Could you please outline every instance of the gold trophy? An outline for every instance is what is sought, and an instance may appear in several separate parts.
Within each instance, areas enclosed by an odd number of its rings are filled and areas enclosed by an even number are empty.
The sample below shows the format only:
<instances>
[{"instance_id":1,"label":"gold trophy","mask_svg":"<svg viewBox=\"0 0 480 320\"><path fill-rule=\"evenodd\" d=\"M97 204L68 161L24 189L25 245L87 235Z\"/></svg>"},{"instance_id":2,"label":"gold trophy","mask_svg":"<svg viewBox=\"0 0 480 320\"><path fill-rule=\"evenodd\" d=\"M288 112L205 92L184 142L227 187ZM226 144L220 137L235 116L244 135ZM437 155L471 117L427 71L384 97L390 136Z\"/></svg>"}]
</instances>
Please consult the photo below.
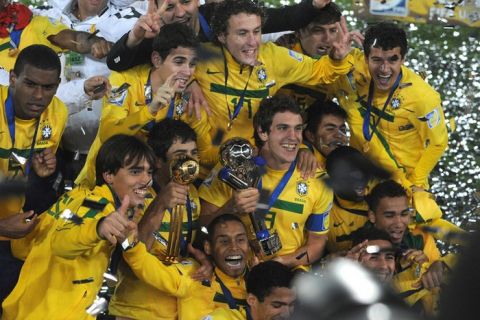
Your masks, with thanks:
<instances>
[{"instance_id":1,"label":"gold trophy","mask_svg":"<svg viewBox=\"0 0 480 320\"><path fill-rule=\"evenodd\" d=\"M171 210L170 226L166 254L164 262L169 263L175 263L179 262L182 234L182 230L183 218L185 210L185 205L177 205ZM199 174L199 165L197 161L187 156L183 156L170 161L170 175L172 180L183 185L187 185L193 182Z\"/></svg>"},{"instance_id":2,"label":"gold trophy","mask_svg":"<svg viewBox=\"0 0 480 320\"><path fill-rule=\"evenodd\" d=\"M225 142L220 148L220 161L223 166L218 175L219 179L228 185L233 189L238 190L245 189L251 187L256 187L261 176L259 168L260 164L256 163L252 146L247 139L236 137ZM247 227L249 241L256 254L264 258L272 256L282 248L280 238L276 232L270 233L265 224L265 213L260 210L256 210L248 215L239 216Z\"/></svg>"}]
</instances>

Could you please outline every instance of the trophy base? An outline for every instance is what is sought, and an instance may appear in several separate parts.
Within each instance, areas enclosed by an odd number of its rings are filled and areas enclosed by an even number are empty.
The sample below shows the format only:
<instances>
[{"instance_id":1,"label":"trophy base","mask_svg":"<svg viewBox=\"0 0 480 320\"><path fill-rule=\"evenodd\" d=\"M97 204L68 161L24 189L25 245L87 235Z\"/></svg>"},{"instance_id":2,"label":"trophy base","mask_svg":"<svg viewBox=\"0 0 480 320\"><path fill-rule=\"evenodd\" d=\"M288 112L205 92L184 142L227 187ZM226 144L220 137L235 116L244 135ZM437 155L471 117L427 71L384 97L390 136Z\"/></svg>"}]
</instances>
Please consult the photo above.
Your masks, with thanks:
<instances>
[{"instance_id":1,"label":"trophy base","mask_svg":"<svg viewBox=\"0 0 480 320\"><path fill-rule=\"evenodd\" d=\"M280 239L277 233L275 232L263 239L261 239L256 241L257 247L259 249L258 251L261 255L265 257L269 257L274 255L279 251L281 250L282 246Z\"/></svg>"}]
</instances>

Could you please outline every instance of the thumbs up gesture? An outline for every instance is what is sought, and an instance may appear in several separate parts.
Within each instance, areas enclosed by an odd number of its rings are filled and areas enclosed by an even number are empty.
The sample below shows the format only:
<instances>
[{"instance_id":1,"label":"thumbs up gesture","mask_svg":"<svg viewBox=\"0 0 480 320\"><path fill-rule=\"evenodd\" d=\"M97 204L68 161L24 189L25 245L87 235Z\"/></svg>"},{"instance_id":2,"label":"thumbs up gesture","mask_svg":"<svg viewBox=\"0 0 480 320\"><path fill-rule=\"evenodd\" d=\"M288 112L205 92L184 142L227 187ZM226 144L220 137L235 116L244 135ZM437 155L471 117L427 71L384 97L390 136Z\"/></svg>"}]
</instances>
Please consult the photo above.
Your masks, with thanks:
<instances>
[{"instance_id":1,"label":"thumbs up gesture","mask_svg":"<svg viewBox=\"0 0 480 320\"><path fill-rule=\"evenodd\" d=\"M122 242L136 226L134 222L128 220L127 213L129 206L129 197L125 196L120 207L115 211L111 213L100 221L97 226L97 232L100 238L107 240L112 244L115 245Z\"/></svg>"}]
</instances>

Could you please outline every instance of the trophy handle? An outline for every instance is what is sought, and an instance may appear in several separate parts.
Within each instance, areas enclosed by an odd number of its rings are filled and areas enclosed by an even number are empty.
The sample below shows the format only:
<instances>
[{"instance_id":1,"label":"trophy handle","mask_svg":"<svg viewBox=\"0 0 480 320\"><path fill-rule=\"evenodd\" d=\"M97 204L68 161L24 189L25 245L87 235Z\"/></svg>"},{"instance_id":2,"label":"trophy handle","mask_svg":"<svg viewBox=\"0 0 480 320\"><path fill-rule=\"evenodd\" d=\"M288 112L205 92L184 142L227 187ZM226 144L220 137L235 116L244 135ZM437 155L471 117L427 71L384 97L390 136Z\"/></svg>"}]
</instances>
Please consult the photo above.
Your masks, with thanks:
<instances>
[{"instance_id":1,"label":"trophy handle","mask_svg":"<svg viewBox=\"0 0 480 320\"><path fill-rule=\"evenodd\" d=\"M178 262L178 258L180 254L181 243L182 231L183 217L185 206L181 205L176 205L172 210L171 214L170 225L170 230L168 239L166 255L165 262L174 263Z\"/></svg>"}]
</instances>

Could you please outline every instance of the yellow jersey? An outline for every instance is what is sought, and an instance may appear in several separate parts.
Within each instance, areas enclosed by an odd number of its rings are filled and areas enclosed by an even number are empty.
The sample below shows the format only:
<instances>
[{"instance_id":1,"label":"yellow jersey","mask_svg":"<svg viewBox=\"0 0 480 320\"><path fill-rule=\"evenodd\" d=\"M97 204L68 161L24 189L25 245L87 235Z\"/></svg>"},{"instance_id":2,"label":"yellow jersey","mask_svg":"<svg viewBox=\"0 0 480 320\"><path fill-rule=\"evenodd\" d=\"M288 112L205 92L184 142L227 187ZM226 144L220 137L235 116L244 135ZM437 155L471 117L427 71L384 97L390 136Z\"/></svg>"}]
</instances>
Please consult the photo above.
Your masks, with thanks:
<instances>
[{"instance_id":1,"label":"yellow jersey","mask_svg":"<svg viewBox=\"0 0 480 320\"><path fill-rule=\"evenodd\" d=\"M12 292L3 303L3 319L27 319L33 315L37 318L46 319L95 319L84 311L93 302L103 281L103 274L107 269L111 254L114 248L108 241L100 239L97 233L97 225L99 220L115 210L114 197L110 188L106 185L96 187L85 195L84 189L77 192L72 192L64 196L49 210L47 214L57 217L62 213L58 209L68 208L77 216L75 220L66 220L60 216L51 230L37 246L33 247L23 266L18 283ZM144 205L148 208L149 200Z\"/></svg>"},{"instance_id":2,"label":"yellow jersey","mask_svg":"<svg viewBox=\"0 0 480 320\"><path fill-rule=\"evenodd\" d=\"M327 93L325 92L325 88L321 85L307 85L289 84L282 87L279 91L279 93L291 96L297 103L303 111L304 111L316 101L325 101L327 98ZM288 48L302 54L307 55L304 51L299 41L298 40ZM317 59L315 56L311 58Z\"/></svg>"},{"instance_id":3,"label":"yellow jersey","mask_svg":"<svg viewBox=\"0 0 480 320\"><path fill-rule=\"evenodd\" d=\"M203 282L195 281L190 277L195 271L197 267L195 262L183 261L185 262L170 265L166 265L161 262L154 256L147 252L145 245L140 242L135 247L130 249L123 253L123 257L137 277L141 280L147 282L152 286L161 291L177 298L178 304L178 320L184 320L201 319L213 311L217 308L228 307L227 300L221 288L219 280L230 290L231 294L239 308L245 308L246 304L246 296L245 283L243 276L234 279L225 274L219 269L215 267L215 274L209 282Z\"/></svg>"},{"instance_id":4,"label":"yellow jersey","mask_svg":"<svg viewBox=\"0 0 480 320\"><path fill-rule=\"evenodd\" d=\"M253 67L246 67L238 64L227 50L213 45L207 45L207 50L212 52L213 58L202 61L197 65L194 76L201 87L212 113L208 120L210 124L212 137L216 136L218 130L224 133L222 142L234 137L243 137L253 142L253 132L252 119L257 110L262 99L268 96L272 96L282 87L287 84L293 83L305 85L315 85L319 83L333 83L339 75L346 74L351 68L354 62L350 54L341 61L335 61L327 57L316 60L292 50L277 46L271 42L261 44L258 57L259 64ZM210 158L218 159L218 148L212 148ZM238 115L231 122L237 105ZM240 101L243 96L243 103L240 110Z\"/></svg>"},{"instance_id":5,"label":"yellow jersey","mask_svg":"<svg viewBox=\"0 0 480 320\"><path fill-rule=\"evenodd\" d=\"M0 174L8 179L20 179L25 178L26 165L18 165L17 161L10 160L14 155L28 159L31 157L30 153L37 124L38 130L35 139L33 152L40 152L45 149L50 148L56 151L60 142L66 124L68 112L66 106L58 99L54 96L51 102L43 112L38 120L34 119L26 120L15 118L15 142L12 146L12 138L10 134L5 105L8 94L8 87L0 86ZM19 196L14 196L0 200L0 218L4 218L19 212L21 212L24 202L24 195Z\"/></svg>"},{"instance_id":6,"label":"yellow jersey","mask_svg":"<svg viewBox=\"0 0 480 320\"><path fill-rule=\"evenodd\" d=\"M276 254L280 256L292 253L307 243L307 232L313 232L317 234L326 234L329 229L329 215L332 204L332 191L319 179L325 173L318 170L316 178L303 179L299 170L295 168L291 177L265 217L266 226L272 232L277 232L283 248ZM212 176L204 181L199 190L200 198L220 208L232 197L232 189L216 176L219 166L212 171ZM266 166L266 171L262 178L262 188L271 192L276 188L287 170L274 170Z\"/></svg>"},{"instance_id":7,"label":"yellow jersey","mask_svg":"<svg viewBox=\"0 0 480 320\"><path fill-rule=\"evenodd\" d=\"M355 231L363 226L368 220L368 205L365 201L355 202L342 199L335 195L330 216L330 229L326 246L329 253L333 253L341 251L349 251L352 247L352 241L351 234Z\"/></svg>"},{"instance_id":8,"label":"yellow jersey","mask_svg":"<svg viewBox=\"0 0 480 320\"><path fill-rule=\"evenodd\" d=\"M48 40L49 37L57 34L61 31L69 28L57 21L52 21L46 17L40 16L32 16L30 23L24 28L21 34L18 50L20 51L26 47L35 44L41 44L49 47L58 53L64 50ZM14 66L18 54L10 56L9 51L12 47L10 43L11 37L7 37L5 38L0 38L0 68L10 71Z\"/></svg>"},{"instance_id":9,"label":"yellow jersey","mask_svg":"<svg viewBox=\"0 0 480 320\"><path fill-rule=\"evenodd\" d=\"M149 129L153 121L158 122L166 118L169 110L169 106L158 111L155 117L148 110L148 103L152 96L151 87L149 83L150 65L141 65L122 72L112 72L109 78L112 89L112 93L109 98L104 98L101 118L97 135L88 154L85 165L76 180L76 184L90 188L95 187L95 163L97 154L103 142L114 135L121 134L136 135L145 139L148 135ZM190 117L184 112L185 102L181 97L176 97L174 104L173 117L185 121L194 129L197 134L197 144L200 151L200 158L202 158L202 151L208 149L211 143L207 118L205 112L199 121L194 116Z\"/></svg>"},{"instance_id":10,"label":"yellow jersey","mask_svg":"<svg viewBox=\"0 0 480 320\"><path fill-rule=\"evenodd\" d=\"M116 287L115 292L109 303L109 315L120 316L135 319L167 319L172 320L177 319L177 298L159 290L149 284L137 278L127 265L121 263L118 277L119 281ZM192 223L190 227L193 239L198 228L198 220L200 212L200 205L197 190L193 185L190 185L189 195L192 212ZM159 232L164 239L168 239L168 232L170 229L170 212L166 210ZM149 251L154 255L164 255L166 251L166 246L160 245L154 247ZM188 218L185 210L182 230L185 238L187 240L188 228Z\"/></svg>"},{"instance_id":11,"label":"yellow jersey","mask_svg":"<svg viewBox=\"0 0 480 320\"><path fill-rule=\"evenodd\" d=\"M393 173L395 179L402 183L407 188L414 185L428 189L428 175L443 154L447 146L448 138L444 115L439 94L411 69L401 66L402 76L399 86L394 92L388 105L384 106L388 96L388 92L383 93L375 92L372 101L369 130L374 132L372 140L368 144L363 134L363 119L367 111L367 103L371 78L363 53L358 50L352 50L355 61L355 68L349 75L341 77L336 83L328 86L328 90L338 98L340 104L347 112L348 116L347 120L351 131L351 137L350 144L364 153L372 160ZM379 118L378 126L374 129L372 124L377 122Z\"/></svg>"},{"instance_id":12,"label":"yellow jersey","mask_svg":"<svg viewBox=\"0 0 480 320\"><path fill-rule=\"evenodd\" d=\"M203 320L245 320L247 319L245 311L244 310L246 309L236 310L238 309L217 308L217 309L202 319Z\"/></svg>"}]
</instances>

